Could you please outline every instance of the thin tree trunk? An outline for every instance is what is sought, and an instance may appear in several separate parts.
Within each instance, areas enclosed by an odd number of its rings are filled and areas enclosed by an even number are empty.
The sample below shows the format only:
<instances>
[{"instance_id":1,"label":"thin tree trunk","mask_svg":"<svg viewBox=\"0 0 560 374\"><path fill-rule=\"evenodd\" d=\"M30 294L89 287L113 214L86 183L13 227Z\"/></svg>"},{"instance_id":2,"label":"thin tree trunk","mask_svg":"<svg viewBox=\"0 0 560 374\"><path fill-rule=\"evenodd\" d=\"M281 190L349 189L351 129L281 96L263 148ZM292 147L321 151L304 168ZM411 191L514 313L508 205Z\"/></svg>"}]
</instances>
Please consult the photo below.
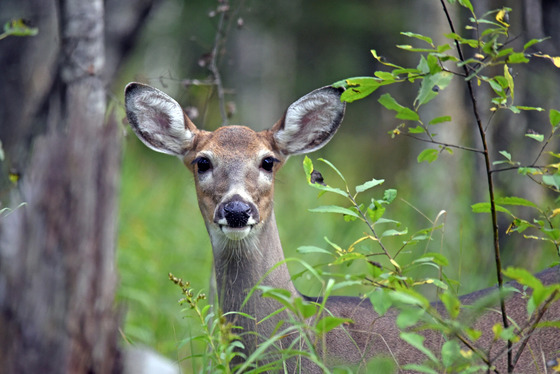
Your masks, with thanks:
<instances>
[{"instance_id":1,"label":"thin tree trunk","mask_svg":"<svg viewBox=\"0 0 560 374\"><path fill-rule=\"evenodd\" d=\"M119 371L118 333L119 317L114 305L116 278L114 259L117 179L120 160L120 138L116 121L105 123L106 89L102 78L105 57L103 0L68 1L59 2L62 59L48 101L46 135L35 142L31 158L20 186L21 199L27 204L0 220L0 366L5 373L110 373Z\"/></svg>"}]
</instances>

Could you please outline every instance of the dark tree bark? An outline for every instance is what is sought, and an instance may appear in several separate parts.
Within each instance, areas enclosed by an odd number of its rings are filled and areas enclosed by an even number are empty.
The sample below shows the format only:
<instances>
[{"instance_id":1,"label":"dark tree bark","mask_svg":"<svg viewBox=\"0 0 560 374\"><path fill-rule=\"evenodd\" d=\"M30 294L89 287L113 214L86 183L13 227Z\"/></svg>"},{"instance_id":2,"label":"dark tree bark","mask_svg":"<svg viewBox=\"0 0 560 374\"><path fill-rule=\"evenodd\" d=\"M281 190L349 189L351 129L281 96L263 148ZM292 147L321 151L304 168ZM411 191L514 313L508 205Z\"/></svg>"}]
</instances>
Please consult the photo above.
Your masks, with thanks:
<instances>
[{"instance_id":1,"label":"dark tree bark","mask_svg":"<svg viewBox=\"0 0 560 374\"><path fill-rule=\"evenodd\" d=\"M114 303L116 283L115 255L117 191L120 167L121 129L112 117L106 122L107 88L125 53L133 45L136 29L143 23L153 0L128 1L122 11L126 22L112 14L107 30L114 34L106 36L104 4L112 10L119 1L87 0L31 1L7 1L0 5L1 14L31 18L41 31L36 39L8 38L6 44L0 44L0 65L3 71L0 77L0 135L6 154L7 167L21 173L21 180L11 195L11 206L26 203L0 219L0 373L113 373L121 371L118 329L121 317ZM107 54L112 66L105 66Z\"/></svg>"}]
</instances>

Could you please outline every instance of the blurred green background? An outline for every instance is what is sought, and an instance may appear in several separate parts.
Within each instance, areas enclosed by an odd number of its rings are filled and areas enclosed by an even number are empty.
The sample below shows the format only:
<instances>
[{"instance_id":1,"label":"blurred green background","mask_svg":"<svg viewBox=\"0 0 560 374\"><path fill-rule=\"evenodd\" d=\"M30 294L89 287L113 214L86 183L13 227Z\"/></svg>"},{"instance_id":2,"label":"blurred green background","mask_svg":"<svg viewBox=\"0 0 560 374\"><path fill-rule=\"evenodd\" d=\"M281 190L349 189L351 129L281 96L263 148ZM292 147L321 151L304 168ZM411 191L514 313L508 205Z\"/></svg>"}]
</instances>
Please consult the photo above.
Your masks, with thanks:
<instances>
[{"instance_id":1,"label":"blurred green background","mask_svg":"<svg viewBox=\"0 0 560 374\"><path fill-rule=\"evenodd\" d=\"M439 1L268 1L231 1L232 24L223 47L220 66L228 103L236 108L229 124L243 124L258 130L270 127L293 101L314 89L348 77L370 75L383 68L370 54L371 48L401 66L416 66L419 57L398 49L394 45L414 43L398 32L409 31L426 34L441 42L448 29ZM118 259L120 282L118 301L127 310L123 336L133 344L147 344L178 360L188 353L176 345L196 330L179 307L180 290L167 279L168 272L191 282L194 289L207 291L212 271L211 246L197 204L192 177L177 159L148 150L126 129L120 200ZM434 164L418 164L415 156L429 145L404 137L394 139L387 133L401 123L376 102L385 89L365 100L348 105L346 117L339 132L325 148L309 156L327 158L343 172L352 186L373 178L385 179L384 185L367 196L381 198L384 188L397 188L398 198L387 211L386 217L402 221L411 233L431 225L422 214L433 220L442 209L446 211L444 233L438 233L427 251L440 251L451 260L446 274L461 281L461 294L495 283L489 216L471 214L470 204L486 200L486 182L481 158L472 153L457 151L452 155L444 154ZM211 14L217 8L214 1L165 0L154 10L137 46L114 88L119 102L123 100L121 92L128 81L142 81L164 90L185 107L196 108L199 114L193 121L201 128L213 130L221 123L216 97L208 86L185 85L185 80L204 80L210 75L205 62L213 45L219 16ZM277 221L286 257L299 257L312 264L324 263L328 257L297 254L297 247L309 244L328 248L323 236L346 248L366 229L343 221L340 217L309 213L309 208L338 202L327 196L317 199L316 191L306 186L301 156L291 158L277 176L275 201ZM519 160L533 160L537 143L523 136L529 128L546 134L548 123L547 114L531 113L515 116L504 112L492 116L484 102L490 96L480 87L483 121L490 124L490 136L495 153L506 148ZM473 117L461 83L449 85L422 113L428 117L451 114L453 121L440 130L441 140L477 147ZM560 109L558 94L558 71L547 61L537 61L529 67L516 66L516 98L519 104ZM552 246L503 234L502 247L504 265L521 264L532 270L540 269L556 259ZM517 194L541 204L552 204L550 194L510 172L497 175L499 195ZM527 39L522 1L510 1L512 32L520 36L519 43ZM405 83L388 91L403 105L410 105L419 86ZM318 294L320 285L304 275L294 281L301 293ZM467 15L456 6L450 6L458 30L463 30ZM507 3L493 1L474 5L479 14ZM328 183L337 185L336 175L315 161ZM421 245L406 256L414 257L427 249ZM339 272L354 272L360 269L342 267ZM500 222L502 233L510 224L505 220ZM559 153L558 142L550 150ZM293 274L302 269L291 266Z\"/></svg>"}]
</instances>

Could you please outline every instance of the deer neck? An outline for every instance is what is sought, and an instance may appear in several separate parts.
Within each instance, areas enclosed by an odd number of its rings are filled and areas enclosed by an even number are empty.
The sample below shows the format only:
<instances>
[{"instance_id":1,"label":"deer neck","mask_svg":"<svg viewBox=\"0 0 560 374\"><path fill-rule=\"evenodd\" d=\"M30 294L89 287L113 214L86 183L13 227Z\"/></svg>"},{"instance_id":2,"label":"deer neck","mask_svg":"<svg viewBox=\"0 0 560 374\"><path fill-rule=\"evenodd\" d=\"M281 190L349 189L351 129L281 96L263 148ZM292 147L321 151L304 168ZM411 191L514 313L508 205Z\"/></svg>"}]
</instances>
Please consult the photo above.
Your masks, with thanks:
<instances>
[{"instance_id":1,"label":"deer neck","mask_svg":"<svg viewBox=\"0 0 560 374\"><path fill-rule=\"evenodd\" d=\"M278 309L279 305L271 299L261 298L256 291L242 309L241 307L249 293L258 282L262 285L289 290L294 296L298 294L291 280L289 272L285 263L275 266L284 259L284 257L273 211L270 217L262 226L258 234L247 239L236 241L225 241L211 236L215 265L218 298L223 312L242 311L253 316L258 320L267 316ZM274 266L275 268L267 275Z\"/></svg>"}]
</instances>

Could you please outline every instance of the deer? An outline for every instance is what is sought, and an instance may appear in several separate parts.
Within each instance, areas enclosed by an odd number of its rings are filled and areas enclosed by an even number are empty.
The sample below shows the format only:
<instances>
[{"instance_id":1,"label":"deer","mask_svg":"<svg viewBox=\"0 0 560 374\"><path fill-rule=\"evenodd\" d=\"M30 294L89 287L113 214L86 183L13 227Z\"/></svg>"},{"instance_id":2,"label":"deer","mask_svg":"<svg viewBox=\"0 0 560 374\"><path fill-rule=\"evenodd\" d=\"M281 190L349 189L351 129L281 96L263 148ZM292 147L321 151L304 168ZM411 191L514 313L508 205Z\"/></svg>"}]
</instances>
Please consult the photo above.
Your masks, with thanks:
<instances>
[{"instance_id":1,"label":"deer","mask_svg":"<svg viewBox=\"0 0 560 374\"><path fill-rule=\"evenodd\" d=\"M257 132L245 126L222 126L213 131L198 129L175 100L163 92L150 86L134 82L127 85L125 91L126 114L132 130L145 145L155 151L178 157L193 174L198 203L212 246L218 303L224 313L242 312L255 318L244 318L232 313L228 315L242 329L240 335L245 356L254 352L262 341L271 335L280 321L287 316L283 313L274 314L281 307L278 302L255 293L246 301L247 295L258 284L287 290L294 298L302 297L309 302L321 302L321 298L304 296L296 290L286 264L273 208L274 176L290 156L313 152L327 144L337 131L343 119L346 107L340 98L344 89L328 86L314 90L291 104L280 119L269 129ZM386 355L395 360L400 373L404 364L424 362L426 356L402 340L395 322L398 312L392 309L382 316L376 313L369 299L349 296L331 296L326 301L325 307L332 315L347 318L351 321L327 333L318 344L328 365L344 363L360 366L376 355ZM560 330L554 327L536 328L516 364L515 372L547 372L547 362L560 356ZM493 341L492 326L501 322L501 314L497 306L476 320L473 325L484 333L476 343L498 356L492 363L494 372L507 372L506 344ZM506 299L507 314L515 321L527 321L526 301L522 292L515 292ZM438 354L447 338L438 332L427 330L424 334L426 347ZM287 363L287 372L323 372L313 363L304 360ZM559 283L560 279L559 267L554 267L536 275L545 284ZM542 320L553 321L560 319L560 303L555 301L545 312ZM470 304L491 293L493 289L486 289L461 297L462 304ZM521 290L520 284L513 282L509 285Z\"/></svg>"}]
</instances>

